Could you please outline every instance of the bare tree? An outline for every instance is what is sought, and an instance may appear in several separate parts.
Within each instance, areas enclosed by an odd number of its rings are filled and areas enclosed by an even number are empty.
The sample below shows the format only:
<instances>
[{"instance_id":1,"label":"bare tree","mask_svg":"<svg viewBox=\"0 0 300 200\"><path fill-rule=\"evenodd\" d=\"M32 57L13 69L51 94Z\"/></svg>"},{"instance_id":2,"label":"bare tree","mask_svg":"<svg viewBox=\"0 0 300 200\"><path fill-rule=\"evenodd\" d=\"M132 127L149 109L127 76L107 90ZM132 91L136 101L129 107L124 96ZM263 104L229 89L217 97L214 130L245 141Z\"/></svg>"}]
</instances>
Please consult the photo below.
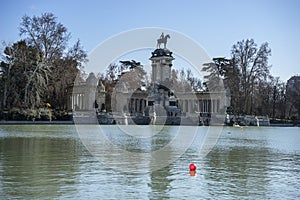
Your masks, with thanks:
<instances>
[{"instance_id":1,"label":"bare tree","mask_svg":"<svg viewBox=\"0 0 300 200\"><path fill-rule=\"evenodd\" d=\"M176 92L197 92L202 91L204 90L202 82L200 78L194 76L190 68L186 69L182 68L179 70L173 69L172 72L172 87L170 88Z\"/></svg>"},{"instance_id":2,"label":"bare tree","mask_svg":"<svg viewBox=\"0 0 300 200\"><path fill-rule=\"evenodd\" d=\"M38 51L42 53L44 65L48 67L51 71L51 74L48 74L49 79L48 88L48 100L54 104L61 109L66 109L66 94L65 92L69 86L73 84L78 73L83 73L82 63L86 61L87 54L86 53L81 45L79 39L74 46L68 49L68 44L71 34L67 30L67 28L57 21L57 18L51 13L45 13L40 16L36 16L30 17L26 15L23 17L20 27L20 35L25 37L28 44L32 45L38 49Z\"/></svg>"},{"instance_id":3,"label":"bare tree","mask_svg":"<svg viewBox=\"0 0 300 200\"><path fill-rule=\"evenodd\" d=\"M43 53L43 54L47 60L51 60L53 58L60 58L63 52L66 48L67 43L70 38L70 33L67 32L67 28L60 23L56 22L56 17L51 13L45 13L40 16L42 17L33 16L32 18L26 15L22 19L20 27L20 36L24 35L27 39L27 42L31 45L35 46L39 51Z\"/></svg>"},{"instance_id":4,"label":"bare tree","mask_svg":"<svg viewBox=\"0 0 300 200\"><path fill-rule=\"evenodd\" d=\"M233 45L231 52L232 56L233 63L236 65L240 72L241 84L241 97L240 104L243 104L241 112L245 113L251 113L252 111L253 98L255 87L255 85L259 79L260 80L266 79L269 74L268 57L270 56L271 52L270 48L268 47L268 43L264 43L258 48L256 44L253 39L249 39L240 41Z\"/></svg>"},{"instance_id":5,"label":"bare tree","mask_svg":"<svg viewBox=\"0 0 300 200\"><path fill-rule=\"evenodd\" d=\"M286 88L286 92L287 110L287 114L289 118L300 119L300 77L298 76L292 76L287 82Z\"/></svg>"}]
</instances>

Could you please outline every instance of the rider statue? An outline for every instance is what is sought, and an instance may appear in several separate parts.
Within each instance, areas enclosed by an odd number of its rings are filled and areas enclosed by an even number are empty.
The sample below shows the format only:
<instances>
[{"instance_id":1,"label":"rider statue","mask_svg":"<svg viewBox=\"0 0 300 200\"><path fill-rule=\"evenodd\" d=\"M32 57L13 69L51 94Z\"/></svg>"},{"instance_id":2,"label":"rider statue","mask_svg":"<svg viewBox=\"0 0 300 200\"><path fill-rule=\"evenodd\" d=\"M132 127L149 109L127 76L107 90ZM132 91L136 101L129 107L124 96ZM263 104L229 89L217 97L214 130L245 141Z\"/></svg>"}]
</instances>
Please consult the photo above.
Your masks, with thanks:
<instances>
[{"instance_id":1,"label":"rider statue","mask_svg":"<svg viewBox=\"0 0 300 200\"><path fill-rule=\"evenodd\" d=\"M166 49L167 39L171 37L169 36L171 35L167 34L166 37L162 31L162 34L161 34L159 39L157 39L157 48L160 48L160 45L163 44L164 44L164 48Z\"/></svg>"},{"instance_id":2,"label":"rider statue","mask_svg":"<svg viewBox=\"0 0 300 200\"><path fill-rule=\"evenodd\" d=\"M162 31L162 35L161 33L160 39L163 39L164 37L164 33Z\"/></svg>"}]
</instances>

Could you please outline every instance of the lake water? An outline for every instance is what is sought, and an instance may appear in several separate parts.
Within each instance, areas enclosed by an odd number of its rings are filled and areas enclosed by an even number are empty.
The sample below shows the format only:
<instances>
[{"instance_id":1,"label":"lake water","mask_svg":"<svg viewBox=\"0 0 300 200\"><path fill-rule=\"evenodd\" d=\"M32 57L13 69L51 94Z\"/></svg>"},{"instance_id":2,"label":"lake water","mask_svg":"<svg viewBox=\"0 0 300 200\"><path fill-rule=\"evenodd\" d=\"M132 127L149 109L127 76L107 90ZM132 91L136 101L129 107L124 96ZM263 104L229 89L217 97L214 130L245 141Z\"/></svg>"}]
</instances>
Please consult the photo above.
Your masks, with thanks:
<instances>
[{"instance_id":1,"label":"lake water","mask_svg":"<svg viewBox=\"0 0 300 200\"><path fill-rule=\"evenodd\" d=\"M95 127L87 126L79 129L72 125L0 125L0 199L147 199L292 199L300 199L300 129L296 127L283 128L277 127L252 127L238 128L226 127L222 128L215 145L206 152L202 151L203 143L207 143L205 136L209 131L216 132L212 127L180 127L181 133L186 133L186 137L176 138L178 127L160 127L158 132L150 137L120 134L129 130L118 126L105 126L101 129L105 136L117 149L124 149L119 158L115 149L99 140L96 135L93 142L89 137L86 141L78 132L89 133ZM198 166L196 176L190 176L188 165L193 162ZM150 157L155 155L151 152L160 152L160 157ZM146 130L157 130L154 126ZM173 140L182 141L172 143ZM160 158L165 161L160 163Z\"/></svg>"}]
</instances>

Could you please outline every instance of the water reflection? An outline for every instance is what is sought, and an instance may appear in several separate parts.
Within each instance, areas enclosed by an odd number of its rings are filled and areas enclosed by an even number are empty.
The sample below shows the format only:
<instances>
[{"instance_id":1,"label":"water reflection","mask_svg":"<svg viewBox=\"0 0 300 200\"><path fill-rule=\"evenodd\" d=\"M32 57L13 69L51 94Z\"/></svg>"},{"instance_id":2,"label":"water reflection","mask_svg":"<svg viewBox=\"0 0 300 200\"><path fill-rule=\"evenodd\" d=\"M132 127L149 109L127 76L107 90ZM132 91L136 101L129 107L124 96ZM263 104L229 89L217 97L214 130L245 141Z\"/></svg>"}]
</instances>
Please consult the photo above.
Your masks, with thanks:
<instances>
[{"instance_id":1,"label":"water reflection","mask_svg":"<svg viewBox=\"0 0 300 200\"><path fill-rule=\"evenodd\" d=\"M170 165L169 165L161 169L157 170L156 170L150 173L150 179L151 179L150 183L151 193L149 194L149 198L152 199L169 199L169 195L168 191L170 188L170 183L172 182L171 173L171 169ZM151 143L152 148L154 151L161 148L165 147L171 140L174 136L174 134L166 134L166 132L169 133L175 132L171 127L167 127L167 130L160 135L155 135L157 136L152 138ZM166 163L171 163L172 157L174 157L172 154L177 151L175 146L172 150L172 146L167 146L162 152L161 159L157 158L157 157L153 159L154 158L150 159L153 160L153 165L158 165L156 164L160 161ZM163 160L165 159L170 159L169 161ZM158 164L161 165L163 164Z\"/></svg>"},{"instance_id":2,"label":"water reflection","mask_svg":"<svg viewBox=\"0 0 300 200\"><path fill-rule=\"evenodd\" d=\"M236 198L241 199L250 197L254 199L266 199L273 198L286 199L288 197L292 199L299 197L300 192L297 179L299 178L297 172L300 172L300 145L282 149L281 145L285 143L294 144L294 139L299 140L299 136L296 128L291 137L282 137L282 132L280 129L268 128L266 129L249 129L242 131L231 130L232 134L228 135L225 130L216 148L208 154L204 161L204 167L207 168L204 175L207 182L208 191L210 196L229 198Z\"/></svg>"},{"instance_id":3,"label":"water reflection","mask_svg":"<svg viewBox=\"0 0 300 200\"><path fill-rule=\"evenodd\" d=\"M170 166L169 166L159 170L155 171L150 174L151 180L150 184L151 190L149 197L151 199L170 199L169 192L171 189L170 185L174 178L172 178L171 170Z\"/></svg>"},{"instance_id":4,"label":"water reflection","mask_svg":"<svg viewBox=\"0 0 300 200\"><path fill-rule=\"evenodd\" d=\"M268 157L270 154L269 150L265 148L259 149L244 147L234 147L229 149L217 148L207 155L205 162L206 168L208 169L204 177L209 180L208 184L209 184L207 188L214 188L208 191L211 196L216 196L220 197L220 195L229 196L234 196L240 198L249 196L254 197L265 198L266 193L267 189L266 187L269 181L266 172L269 161ZM216 193L215 189L217 187L221 187L224 189Z\"/></svg>"},{"instance_id":5,"label":"water reflection","mask_svg":"<svg viewBox=\"0 0 300 200\"><path fill-rule=\"evenodd\" d=\"M51 199L60 196L66 186L77 184L76 173L78 170L78 154L76 150L77 145L75 140L58 139L40 138L20 138L7 138L0 140L1 152L1 181L3 186L2 189L2 197L21 197L26 199L37 198L49 198Z\"/></svg>"},{"instance_id":6,"label":"water reflection","mask_svg":"<svg viewBox=\"0 0 300 200\"><path fill-rule=\"evenodd\" d=\"M92 155L96 157L101 163L117 170L129 173L142 173L154 171L162 168L177 160L187 149L192 144L194 136L197 134L197 127L187 127L184 129L178 126L145 126L138 137L133 137L131 132L139 132L136 126L93 126L77 125L76 128L83 143ZM156 135L152 133L156 131ZM159 131L154 130L158 128Z\"/></svg>"},{"instance_id":7,"label":"water reflection","mask_svg":"<svg viewBox=\"0 0 300 200\"><path fill-rule=\"evenodd\" d=\"M102 148L98 140L94 143L96 147L106 151L100 158L110 160L112 164L133 169L139 166L138 173L130 173L111 166L95 157L84 147L77 135L75 128L71 126L0 126L0 199L146 199L288 199L298 199L300 192L299 177L300 171L300 140L299 129L289 129L288 137L281 136L285 129L246 129L242 130L236 129L224 130L217 144L206 157L201 157L199 153L199 146L205 137L204 129L199 129L192 145L178 159L166 166L156 171L148 172L149 166L159 163L159 157L149 158L141 154L153 149L158 149L169 143L175 136L167 133L174 133L174 129L167 127L165 134L158 134L153 137L139 139L130 141L130 136L123 136L116 132L116 127L105 127L111 130L109 137L113 139L114 143L125 147L124 143L127 143L126 149L133 152L142 151L135 157L121 158L113 154L118 152L110 151L109 146ZM162 157L164 162L168 162L176 156L177 148L181 148L179 143L174 143L166 148ZM189 165L192 161L197 164L197 176L189 176ZM189 127L183 127L186 132L190 131ZM143 168L144 165L146 170L142 174Z\"/></svg>"}]
</instances>

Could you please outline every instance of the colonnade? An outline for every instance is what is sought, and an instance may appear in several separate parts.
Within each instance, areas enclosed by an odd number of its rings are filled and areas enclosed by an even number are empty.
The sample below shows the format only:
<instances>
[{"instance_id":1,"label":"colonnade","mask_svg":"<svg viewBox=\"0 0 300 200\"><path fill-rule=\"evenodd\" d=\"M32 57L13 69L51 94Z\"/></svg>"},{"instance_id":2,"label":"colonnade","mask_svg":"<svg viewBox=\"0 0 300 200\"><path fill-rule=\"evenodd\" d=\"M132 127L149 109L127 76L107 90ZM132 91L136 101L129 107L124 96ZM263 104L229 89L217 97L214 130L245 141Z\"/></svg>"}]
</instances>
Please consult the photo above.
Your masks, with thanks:
<instances>
[{"instance_id":1,"label":"colonnade","mask_svg":"<svg viewBox=\"0 0 300 200\"><path fill-rule=\"evenodd\" d=\"M78 93L77 94L73 94L70 96L69 97L69 101L68 105L72 106L71 107L70 109L74 110L79 109L84 109L85 105L84 104L84 94Z\"/></svg>"},{"instance_id":2,"label":"colonnade","mask_svg":"<svg viewBox=\"0 0 300 200\"><path fill-rule=\"evenodd\" d=\"M132 98L127 100L128 104L128 108L130 113L143 113L145 109L146 108L148 103L146 99L142 98Z\"/></svg>"},{"instance_id":3,"label":"colonnade","mask_svg":"<svg viewBox=\"0 0 300 200\"><path fill-rule=\"evenodd\" d=\"M220 108L220 100L218 99L180 99L179 102L180 107L182 112L185 113L192 113L196 112L207 113L215 113L219 112Z\"/></svg>"},{"instance_id":4,"label":"colonnade","mask_svg":"<svg viewBox=\"0 0 300 200\"><path fill-rule=\"evenodd\" d=\"M206 113L216 113L220 111L220 100L218 99L199 99L195 100L191 99L179 99L178 102L182 113L193 113L197 112ZM143 113L148 104L148 103L147 99L143 98L131 98L127 100L128 110L129 113Z\"/></svg>"}]
</instances>

